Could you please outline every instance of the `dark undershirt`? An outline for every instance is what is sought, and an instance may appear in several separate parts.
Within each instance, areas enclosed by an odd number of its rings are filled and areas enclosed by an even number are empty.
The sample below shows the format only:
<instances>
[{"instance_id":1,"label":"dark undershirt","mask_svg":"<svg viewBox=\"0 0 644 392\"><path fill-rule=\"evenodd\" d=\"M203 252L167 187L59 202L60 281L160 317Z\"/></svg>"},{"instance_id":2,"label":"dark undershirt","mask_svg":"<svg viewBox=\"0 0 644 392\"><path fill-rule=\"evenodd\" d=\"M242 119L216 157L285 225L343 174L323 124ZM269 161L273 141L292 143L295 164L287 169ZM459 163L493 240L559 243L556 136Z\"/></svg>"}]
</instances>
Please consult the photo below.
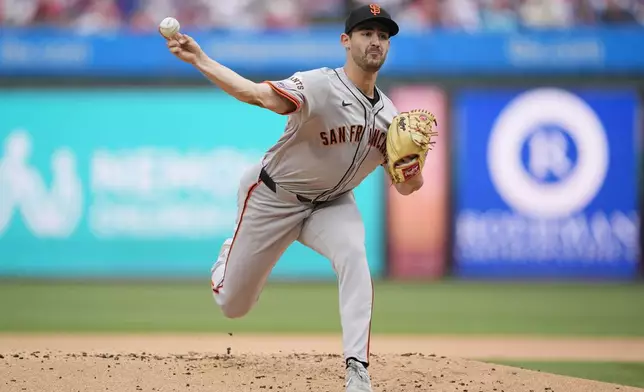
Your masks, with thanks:
<instances>
[{"instance_id":1,"label":"dark undershirt","mask_svg":"<svg viewBox=\"0 0 644 392\"><path fill-rule=\"evenodd\" d=\"M373 106L374 106L379 102L380 98L379 94L377 89L374 89L374 97L372 98L370 98L360 90L359 91L369 100L372 105Z\"/></svg>"}]
</instances>

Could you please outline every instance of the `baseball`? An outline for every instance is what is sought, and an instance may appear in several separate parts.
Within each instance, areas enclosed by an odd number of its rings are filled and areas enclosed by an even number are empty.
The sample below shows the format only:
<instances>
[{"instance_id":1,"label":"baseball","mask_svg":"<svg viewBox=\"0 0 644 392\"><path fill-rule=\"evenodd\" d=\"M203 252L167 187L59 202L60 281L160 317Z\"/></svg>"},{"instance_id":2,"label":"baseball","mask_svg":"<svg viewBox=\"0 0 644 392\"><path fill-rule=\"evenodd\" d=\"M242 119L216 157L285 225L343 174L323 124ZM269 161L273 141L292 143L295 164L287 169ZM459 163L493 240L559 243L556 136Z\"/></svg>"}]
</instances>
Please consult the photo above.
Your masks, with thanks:
<instances>
[{"instance_id":1,"label":"baseball","mask_svg":"<svg viewBox=\"0 0 644 392\"><path fill-rule=\"evenodd\" d=\"M172 17L167 17L161 22L159 26L159 30L164 37L168 38L172 38L175 34L179 32L180 27L180 23L176 19Z\"/></svg>"}]
</instances>

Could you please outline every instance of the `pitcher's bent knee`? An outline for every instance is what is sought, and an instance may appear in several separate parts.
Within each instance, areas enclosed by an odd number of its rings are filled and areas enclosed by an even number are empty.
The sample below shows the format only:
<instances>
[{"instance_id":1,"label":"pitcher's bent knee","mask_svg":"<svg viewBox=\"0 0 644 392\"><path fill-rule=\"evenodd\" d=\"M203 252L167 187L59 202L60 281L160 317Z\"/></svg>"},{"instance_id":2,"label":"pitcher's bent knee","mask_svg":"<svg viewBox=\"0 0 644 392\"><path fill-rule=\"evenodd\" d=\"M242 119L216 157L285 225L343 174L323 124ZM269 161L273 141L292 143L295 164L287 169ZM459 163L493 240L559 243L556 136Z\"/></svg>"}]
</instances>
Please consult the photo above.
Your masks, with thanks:
<instances>
[{"instance_id":1,"label":"pitcher's bent knee","mask_svg":"<svg viewBox=\"0 0 644 392\"><path fill-rule=\"evenodd\" d=\"M231 319L240 318L246 315L250 310L253 304L247 305L240 301L228 301L220 295L214 295L216 303L217 303L224 317Z\"/></svg>"},{"instance_id":2,"label":"pitcher's bent knee","mask_svg":"<svg viewBox=\"0 0 644 392\"><path fill-rule=\"evenodd\" d=\"M223 315L227 318L231 319L240 318L244 316L248 313L250 309L246 308L242 308L223 305L225 306L221 306L221 308Z\"/></svg>"}]
</instances>

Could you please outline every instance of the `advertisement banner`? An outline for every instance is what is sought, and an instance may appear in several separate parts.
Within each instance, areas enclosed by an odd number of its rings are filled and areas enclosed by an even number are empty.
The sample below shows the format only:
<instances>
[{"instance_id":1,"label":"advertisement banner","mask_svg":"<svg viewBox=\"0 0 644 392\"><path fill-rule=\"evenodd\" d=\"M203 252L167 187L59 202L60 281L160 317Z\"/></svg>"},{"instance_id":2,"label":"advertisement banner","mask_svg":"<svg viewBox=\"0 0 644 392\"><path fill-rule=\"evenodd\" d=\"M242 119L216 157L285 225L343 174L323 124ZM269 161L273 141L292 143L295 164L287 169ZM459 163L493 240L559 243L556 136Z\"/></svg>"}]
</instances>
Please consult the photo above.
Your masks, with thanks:
<instances>
[{"instance_id":1,"label":"advertisement banner","mask_svg":"<svg viewBox=\"0 0 644 392\"><path fill-rule=\"evenodd\" d=\"M400 195L393 186L388 186L386 190L387 197L388 267L388 277L395 279L424 279L441 277L445 271L448 246L448 223L450 212L448 203L449 193L449 168L448 164L449 140L449 125L445 94L441 89L430 86L400 86L390 90L389 95L397 107L401 111L423 108L430 110L436 117L438 122L436 144L427 157L423 171L424 185L419 191L407 196Z\"/></svg>"},{"instance_id":2,"label":"advertisement banner","mask_svg":"<svg viewBox=\"0 0 644 392\"><path fill-rule=\"evenodd\" d=\"M150 88L146 89L42 90L0 91L0 276L27 277L184 277L209 279L209 270L224 240L232 233L236 212L237 189L240 178L245 169L259 161L265 151L280 137L287 117L243 103L213 89ZM355 193L367 229L367 250L372 271L377 277L382 270L380 201L381 177L374 175L365 181ZM274 268L273 278L335 278L330 262L296 242Z\"/></svg>"},{"instance_id":3,"label":"advertisement banner","mask_svg":"<svg viewBox=\"0 0 644 392\"><path fill-rule=\"evenodd\" d=\"M636 171L638 97L634 91L624 90L586 89L573 91L551 88L537 88L524 91L500 90L467 90L457 95L455 101L457 131L455 253L455 275L467 278L570 278L629 279L636 276L637 266L639 221L637 208Z\"/></svg>"},{"instance_id":4,"label":"advertisement banner","mask_svg":"<svg viewBox=\"0 0 644 392\"><path fill-rule=\"evenodd\" d=\"M640 26L600 27L558 30L522 30L505 33L493 31L466 31L405 28L393 39L387 62L381 70L381 76L478 74L483 75L542 75L546 74L577 75L581 72L642 74L644 67L644 30ZM113 31L107 32L80 32L63 28L9 28L0 26L0 76L83 76L100 77L133 76L144 78L169 76L202 79L202 75L191 66L178 60L168 52L165 41L156 31L148 32ZM184 31L196 39L207 54L241 74L275 74L284 76L303 69L341 66L345 60L345 53L339 40L343 25L309 26L302 29Z\"/></svg>"}]
</instances>

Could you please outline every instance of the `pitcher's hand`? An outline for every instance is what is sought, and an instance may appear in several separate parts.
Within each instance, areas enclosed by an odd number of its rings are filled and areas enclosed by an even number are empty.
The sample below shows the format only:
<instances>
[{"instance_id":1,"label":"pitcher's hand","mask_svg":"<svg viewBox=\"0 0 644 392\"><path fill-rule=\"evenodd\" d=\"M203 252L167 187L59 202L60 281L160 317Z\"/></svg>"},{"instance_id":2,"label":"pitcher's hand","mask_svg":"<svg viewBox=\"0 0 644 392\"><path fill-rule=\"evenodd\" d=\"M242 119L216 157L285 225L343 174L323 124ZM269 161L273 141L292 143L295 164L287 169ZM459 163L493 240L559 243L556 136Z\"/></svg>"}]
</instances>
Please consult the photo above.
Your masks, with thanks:
<instances>
[{"instance_id":1,"label":"pitcher's hand","mask_svg":"<svg viewBox=\"0 0 644 392\"><path fill-rule=\"evenodd\" d=\"M204 55L203 51L193 38L185 34L177 33L170 39L166 38L169 51L178 58L190 64L194 65L198 59Z\"/></svg>"}]
</instances>

